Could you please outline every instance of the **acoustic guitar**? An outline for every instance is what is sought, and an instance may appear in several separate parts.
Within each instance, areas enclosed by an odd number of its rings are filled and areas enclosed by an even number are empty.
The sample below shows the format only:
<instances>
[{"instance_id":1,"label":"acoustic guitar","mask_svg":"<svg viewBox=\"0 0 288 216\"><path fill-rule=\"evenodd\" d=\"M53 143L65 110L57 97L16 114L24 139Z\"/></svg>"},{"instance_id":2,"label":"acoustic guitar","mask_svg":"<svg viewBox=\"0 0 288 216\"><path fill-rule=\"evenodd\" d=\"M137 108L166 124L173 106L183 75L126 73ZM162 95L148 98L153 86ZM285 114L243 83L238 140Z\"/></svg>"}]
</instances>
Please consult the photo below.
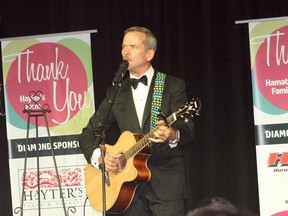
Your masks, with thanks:
<instances>
[{"instance_id":1,"label":"acoustic guitar","mask_svg":"<svg viewBox=\"0 0 288 216\"><path fill-rule=\"evenodd\" d=\"M129 206L134 196L135 191L139 183L149 181L151 174L147 166L147 160L150 155L149 138L154 136L153 134L156 128L144 136L141 134L136 134L126 131L121 134L115 145L111 145L105 144L106 152L116 152L121 153L121 157L117 163L119 171L106 173L105 190L106 191L105 198L106 201L105 206L107 211L111 213L120 213L126 210ZM101 169L97 169L90 164L87 163L85 176L86 190L88 198L92 206L98 211L103 212L102 180L102 173ZM195 99L190 102L188 102L177 111L173 113L163 121L167 126L171 126L176 120L194 116L199 114L201 107L199 99Z\"/></svg>"}]
</instances>

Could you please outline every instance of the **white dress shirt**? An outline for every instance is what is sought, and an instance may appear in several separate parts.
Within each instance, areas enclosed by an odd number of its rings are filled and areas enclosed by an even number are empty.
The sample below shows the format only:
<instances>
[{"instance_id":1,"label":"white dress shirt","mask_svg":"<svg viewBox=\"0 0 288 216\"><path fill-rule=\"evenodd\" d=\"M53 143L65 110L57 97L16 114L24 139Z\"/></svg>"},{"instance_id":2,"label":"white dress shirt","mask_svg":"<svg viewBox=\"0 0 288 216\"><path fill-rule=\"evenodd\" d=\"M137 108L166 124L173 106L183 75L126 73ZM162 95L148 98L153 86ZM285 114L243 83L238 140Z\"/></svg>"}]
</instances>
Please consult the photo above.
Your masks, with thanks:
<instances>
[{"instance_id":1,"label":"white dress shirt","mask_svg":"<svg viewBox=\"0 0 288 216\"><path fill-rule=\"evenodd\" d=\"M147 75L147 86L140 82L139 83L137 88L135 89L131 86L134 103L136 110L137 115L140 126L142 129L142 123L143 115L146 103L146 101L148 96L149 90L154 73L154 70L152 66L141 76ZM142 77L136 77L131 74L130 73L130 78L134 78L138 79Z\"/></svg>"}]
</instances>

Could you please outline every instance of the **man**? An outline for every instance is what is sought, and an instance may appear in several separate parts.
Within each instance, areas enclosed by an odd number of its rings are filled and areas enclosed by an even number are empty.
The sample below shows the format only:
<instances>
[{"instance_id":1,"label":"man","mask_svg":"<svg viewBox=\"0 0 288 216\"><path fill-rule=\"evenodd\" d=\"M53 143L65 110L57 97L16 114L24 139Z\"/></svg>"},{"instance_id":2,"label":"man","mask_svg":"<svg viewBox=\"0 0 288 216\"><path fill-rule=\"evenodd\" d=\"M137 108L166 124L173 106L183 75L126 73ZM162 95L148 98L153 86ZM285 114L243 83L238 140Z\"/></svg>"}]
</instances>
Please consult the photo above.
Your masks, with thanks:
<instances>
[{"instance_id":1,"label":"man","mask_svg":"<svg viewBox=\"0 0 288 216\"><path fill-rule=\"evenodd\" d=\"M157 41L153 33L148 29L138 26L129 28L125 31L122 46L122 58L129 62L128 70L130 75L124 78L122 82L111 111L107 119L105 117L115 91L115 86L108 89L106 97L96 112L91 118L80 136L80 146L88 162L97 168L101 162L99 148L95 148L95 133L101 133L103 124L107 130L115 120L121 132L126 131L137 133L147 134L152 128L153 118L151 118L154 106L151 105L155 99L154 95L160 94L161 102L158 108L163 113L169 115L176 111L187 102L184 80L157 72L152 66L151 62L155 54L157 46ZM148 161L148 166L151 172L151 178L147 183L143 183L138 186L135 195L131 204L123 214L126 216L146 216L150 215L163 216L179 216L184 215L184 201L186 197L185 178L185 172L183 150L185 146L191 142L194 135L194 128L192 120L188 118L186 121L182 120L178 120L170 127L166 126L163 120L157 121L157 126L151 138L151 155ZM117 162L121 155L119 152L111 152L107 151L104 160L106 171L111 172L117 172L119 168ZM132 86L130 80L147 76L147 83L143 83L139 82L137 88ZM155 88L157 82L157 92Z\"/></svg>"}]
</instances>

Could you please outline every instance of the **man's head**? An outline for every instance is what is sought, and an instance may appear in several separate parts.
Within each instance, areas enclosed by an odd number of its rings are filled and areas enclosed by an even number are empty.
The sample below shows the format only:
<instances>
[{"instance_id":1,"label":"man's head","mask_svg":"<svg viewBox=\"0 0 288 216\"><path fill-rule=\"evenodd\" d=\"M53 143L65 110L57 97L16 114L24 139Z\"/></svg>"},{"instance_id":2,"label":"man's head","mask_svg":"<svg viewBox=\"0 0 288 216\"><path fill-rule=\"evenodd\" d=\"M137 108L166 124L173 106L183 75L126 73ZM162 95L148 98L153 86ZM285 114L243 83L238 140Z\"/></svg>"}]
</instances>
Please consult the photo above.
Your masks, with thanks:
<instances>
[{"instance_id":1,"label":"man's head","mask_svg":"<svg viewBox=\"0 0 288 216\"><path fill-rule=\"evenodd\" d=\"M219 197L215 197L210 199L205 199L200 202L195 210L189 212L186 216L239 216L238 211L234 205L226 199L224 198Z\"/></svg>"},{"instance_id":2,"label":"man's head","mask_svg":"<svg viewBox=\"0 0 288 216\"><path fill-rule=\"evenodd\" d=\"M128 60L129 64L128 70L134 75L139 77L148 70L151 65L151 62L155 54L157 47L157 40L153 33L149 29L142 27L134 26L136 27L131 27L125 30L122 45L122 52L121 50L123 60Z\"/></svg>"}]
</instances>

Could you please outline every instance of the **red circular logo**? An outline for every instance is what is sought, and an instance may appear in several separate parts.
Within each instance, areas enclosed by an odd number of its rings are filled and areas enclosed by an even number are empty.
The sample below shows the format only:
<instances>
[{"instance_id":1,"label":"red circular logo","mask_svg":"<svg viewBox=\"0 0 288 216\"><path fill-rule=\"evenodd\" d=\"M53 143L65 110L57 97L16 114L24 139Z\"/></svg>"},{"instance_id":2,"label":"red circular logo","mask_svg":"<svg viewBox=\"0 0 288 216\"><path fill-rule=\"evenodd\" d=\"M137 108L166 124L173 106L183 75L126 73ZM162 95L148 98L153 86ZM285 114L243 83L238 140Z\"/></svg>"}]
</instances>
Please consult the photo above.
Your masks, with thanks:
<instances>
[{"instance_id":1,"label":"red circular logo","mask_svg":"<svg viewBox=\"0 0 288 216\"><path fill-rule=\"evenodd\" d=\"M26 120L27 118L27 114L22 112L28 107L36 111L40 106L35 106L35 102L45 109L49 107L54 118L48 119L49 126L55 126L67 123L80 110L84 100L84 93L87 89L87 77L84 66L78 57L69 49L61 45L54 43L38 43L27 48L20 53L16 55L16 59L12 63L7 76L7 95L10 103L15 112L21 117ZM45 126L45 121L41 120L39 122L39 126ZM32 123L36 123L31 119Z\"/></svg>"}]
</instances>

